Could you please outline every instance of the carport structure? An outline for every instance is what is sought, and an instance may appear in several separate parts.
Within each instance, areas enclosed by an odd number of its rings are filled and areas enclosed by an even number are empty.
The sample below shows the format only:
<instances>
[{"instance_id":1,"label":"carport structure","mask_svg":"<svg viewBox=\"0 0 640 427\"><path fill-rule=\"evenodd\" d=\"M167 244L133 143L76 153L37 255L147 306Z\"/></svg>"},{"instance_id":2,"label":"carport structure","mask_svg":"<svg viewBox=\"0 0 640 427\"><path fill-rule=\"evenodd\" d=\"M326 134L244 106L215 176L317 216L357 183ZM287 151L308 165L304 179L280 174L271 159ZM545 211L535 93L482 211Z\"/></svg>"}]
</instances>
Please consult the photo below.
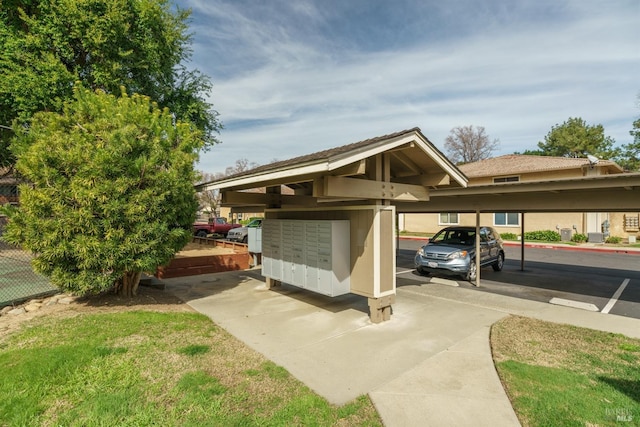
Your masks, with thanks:
<instances>
[{"instance_id":1,"label":"carport structure","mask_svg":"<svg viewBox=\"0 0 640 427\"><path fill-rule=\"evenodd\" d=\"M286 221L346 221L349 225L345 252L337 255L348 258L349 292L369 298L371 321L376 322L389 319L396 292L395 261L396 235L396 213L475 212L478 219L481 212L506 212L617 211L640 210L640 174L625 174L530 183L526 182L504 183L469 187L467 178L416 128L403 131L259 167L198 186L201 190L219 190L222 194L222 205L232 207L233 212L265 211L265 224ZM282 252L283 239L292 239L279 227L274 233L263 234L264 255L291 265L310 266L310 261L286 259L306 250L302 247L287 254ZM266 281L269 288L279 283L283 276L269 273ZM294 194L281 194L282 185L293 189ZM247 192L257 188L266 188L265 193ZM298 237L303 240L308 237L303 233Z\"/></svg>"}]
</instances>

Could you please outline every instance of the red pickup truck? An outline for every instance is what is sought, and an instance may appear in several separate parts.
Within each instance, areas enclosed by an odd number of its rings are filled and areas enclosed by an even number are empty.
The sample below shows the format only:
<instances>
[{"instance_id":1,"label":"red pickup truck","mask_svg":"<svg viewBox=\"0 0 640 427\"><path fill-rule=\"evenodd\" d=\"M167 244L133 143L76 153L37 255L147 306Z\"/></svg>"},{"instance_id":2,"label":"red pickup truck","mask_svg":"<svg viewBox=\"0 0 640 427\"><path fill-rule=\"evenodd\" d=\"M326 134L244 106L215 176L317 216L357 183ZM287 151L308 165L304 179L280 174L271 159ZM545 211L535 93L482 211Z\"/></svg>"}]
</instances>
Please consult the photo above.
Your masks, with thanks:
<instances>
[{"instance_id":1,"label":"red pickup truck","mask_svg":"<svg viewBox=\"0 0 640 427\"><path fill-rule=\"evenodd\" d=\"M225 218L218 217L216 218L210 218L208 222L197 222L193 224L193 228L195 236L200 237L206 237L211 234L216 234L226 236L230 229L234 228L241 227L241 224L229 224Z\"/></svg>"}]
</instances>

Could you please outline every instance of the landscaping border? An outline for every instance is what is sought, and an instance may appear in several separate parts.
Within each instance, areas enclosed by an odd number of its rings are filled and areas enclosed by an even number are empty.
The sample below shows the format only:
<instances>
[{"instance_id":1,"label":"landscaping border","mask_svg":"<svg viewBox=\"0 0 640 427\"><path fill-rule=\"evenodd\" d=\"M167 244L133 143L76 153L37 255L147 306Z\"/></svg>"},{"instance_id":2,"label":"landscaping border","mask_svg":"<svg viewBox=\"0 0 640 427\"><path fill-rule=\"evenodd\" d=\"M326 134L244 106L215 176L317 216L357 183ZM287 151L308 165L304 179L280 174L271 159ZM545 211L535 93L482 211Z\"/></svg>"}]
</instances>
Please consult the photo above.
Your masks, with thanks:
<instances>
[{"instance_id":1,"label":"landscaping border","mask_svg":"<svg viewBox=\"0 0 640 427\"><path fill-rule=\"evenodd\" d=\"M216 247L231 248L235 253L231 254L211 255L179 258L175 258L166 266L161 266L156 269L155 277L159 279L163 279L195 275L249 269L251 258L246 244L238 243L217 239L211 239L194 237L193 241L200 244L211 245Z\"/></svg>"}]
</instances>

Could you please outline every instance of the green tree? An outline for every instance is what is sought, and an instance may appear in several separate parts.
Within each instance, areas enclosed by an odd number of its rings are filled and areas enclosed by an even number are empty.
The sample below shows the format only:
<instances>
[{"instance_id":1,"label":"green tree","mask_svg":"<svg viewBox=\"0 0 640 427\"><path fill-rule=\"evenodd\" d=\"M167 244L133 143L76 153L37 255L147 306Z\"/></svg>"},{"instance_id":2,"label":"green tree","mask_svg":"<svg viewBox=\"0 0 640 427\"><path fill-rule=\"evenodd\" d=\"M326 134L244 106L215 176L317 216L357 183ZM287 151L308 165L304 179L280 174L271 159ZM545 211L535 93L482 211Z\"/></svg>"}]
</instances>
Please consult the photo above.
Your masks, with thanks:
<instances>
[{"instance_id":1,"label":"green tree","mask_svg":"<svg viewBox=\"0 0 640 427\"><path fill-rule=\"evenodd\" d=\"M515 151L514 154L519 155L542 156L543 155L542 151L538 149L534 150L532 150L528 149L523 152Z\"/></svg>"},{"instance_id":2,"label":"green tree","mask_svg":"<svg viewBox=\"0 0 640 427\"><path fill-rule=\"evenodd\" d=\"M618 157L620 153L614 146L615 142L611 137L605 136L603 126L599 124L594 126L588 125L582 118L570 118L560 125L554 125L549 133L545 136L545 140L538 143L540 155L547 156L570 157L584 157L588 154L605 159L614 159Z\"/></svg>"},{"instance_id":3,"label":"green tree","mask_svg":"<svg viewBox=\"0 0 640 427\"><path fill-rule=\"evenodd\" d=\"M626 169L632 171L640 171L640 117L633 122L633 128L629 133L634 138L632 142L622 146L623 151L621 165ZM640 100L640 95L638 99Z\"/></svg>"},{"instance_id":4,"label":"green tree","mask_svg":"<svg viewBox=\"0 0 640 427\"><path fill-rule=\"evenodd\" d=\"M58 288L81 295L115 288L118 293L129 296L136 293L141 272L154 272L157 266L167 263L191 238L197 204L193 183L197 177L193 165L204 142L201 133L189 124L177 121L167 109L160 109L145 96L122 93L120 97L77 87L74 100L65 105L63 113L35 113L29 129L17 128L12 148L19 156L15 167L30 183L20 187L21 201L20 208L12 211L4 236L5 240L22 246L35 254L34 270L47 275Z\"/></svg>"},{"instance_id":5,"label":"green tree","mask_svg":"<svg viewBox=\"0 0 640 427\"><path fill-rule=\"evenodd\" d=\"M217 142L215 136L220 127L216 112L206 100L211 88L210 79L199 72L187 70L184 64L191 56L191 38L188 32L189 11L170 7L169 0L0 0L0 111L0 125L8 126L18 117L24 124L37 111L50 111L61 112L65 101L73 97L73 85L79 80L86 88L99 89L116 95L120 95L120 87L124 87L127 92L147 95L161 107L168 107L178 119L189 122L202 131L206 148ZM16 160L7 150L12 133L0 127L0 167L12 164Z\"/></svg>"}]
</instances>

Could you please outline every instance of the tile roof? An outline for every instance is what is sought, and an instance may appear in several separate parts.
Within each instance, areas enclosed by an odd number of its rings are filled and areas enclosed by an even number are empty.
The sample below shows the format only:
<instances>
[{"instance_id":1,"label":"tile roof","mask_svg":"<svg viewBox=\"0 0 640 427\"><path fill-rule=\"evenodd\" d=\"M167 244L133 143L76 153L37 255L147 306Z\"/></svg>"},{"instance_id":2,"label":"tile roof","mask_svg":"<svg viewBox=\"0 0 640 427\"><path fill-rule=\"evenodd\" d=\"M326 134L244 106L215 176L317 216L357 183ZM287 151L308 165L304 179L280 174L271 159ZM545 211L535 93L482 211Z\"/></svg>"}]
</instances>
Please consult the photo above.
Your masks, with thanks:
<instances>
[{"instance_id":1,"label":"tile roof","mask_svg":"<svg viewBox=\"0 0 640 427\"><path fill-rule=\"evenodd\" d=\"M500 176L539 172L573 169L579 169L590 164L588 158L575 158L510 154L461 165L457 166L468 178L475 178L489 176ZM607 160L599 160L598 167L605 167L614 172L623 172L622 168L614 162Z\"/></svg>"}]
</instances>

